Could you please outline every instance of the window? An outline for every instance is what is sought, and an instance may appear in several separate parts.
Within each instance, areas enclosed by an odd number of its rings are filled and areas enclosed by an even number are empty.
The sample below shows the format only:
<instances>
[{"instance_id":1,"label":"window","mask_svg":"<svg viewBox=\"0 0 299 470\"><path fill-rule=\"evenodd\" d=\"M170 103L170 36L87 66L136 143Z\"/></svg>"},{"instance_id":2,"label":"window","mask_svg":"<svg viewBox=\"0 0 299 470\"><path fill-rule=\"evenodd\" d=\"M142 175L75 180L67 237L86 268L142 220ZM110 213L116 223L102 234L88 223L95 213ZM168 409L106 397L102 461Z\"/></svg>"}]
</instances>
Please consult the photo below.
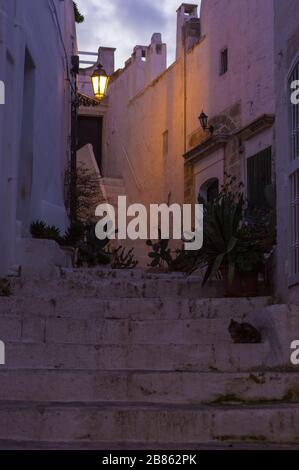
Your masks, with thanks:
<instances>
[{"instance_id":1,"label":"window","mask_svg":"<svg viewBox=\"0 0 299 470\"><path fill-rule=\"evenodd\" d=\"M156 53L160 55L161 53L162 55L162 44L156 44Z\"/></svg>"},{"instance_id":2,"label":"window","mask_svg":"<svg viewBox=\"0 0 299 470\"><path fill-rule=\"evenodd\" d=\"M217 198L219 194L219 184L218 180L215 180L208 185L207 190L207 202L210 202Z\"/></svg>"},{"instance_id":3,"label":"window","mask_svg":"<svg viewBox=\"0 0 299 470\"><path fill-rule=\"evenodd\" d=\"M168 153L168 130L164 132L162 136L162 149L163 157L167 157Z\"/></svg>"},{"instance_id":4,"label":"window","mask_svg":"<svg viewBox=\"0 0 299 470\"><path fill-rule=\"evenodd\" d=\"M291 103L291 99L289 99L290 106L290 110L289 114L290 118L290 159L289 164L291 169L289 175L290 197L290 216L291 220L290 227L291 232L290 241L290 275L297 278L299 274L299 106ZM299 61L292 71L289 82L289 89L291 93L291 83L294 81L299 79Z\"/></svg>"},{"instance_id":5,"label":"window","mask_svg":"<svg viewBox=\"0 0 299 470\"><path fill-rule=\"evenodd\" d=\"M142 56L141 57L142 61L146 62L147 59L146 54L146 50L142 50Z\"/></svg>"},{"instance_id":6,"label":"window","mask_svg":"<svg viewBox=\"0 0 299 470\"><path fill-rule=\"evenodd\" d=\"M247 159L247 189L248 205L249 209L253 209L260 208L267 206L266 195L266 188L272 184L272 166L271 147L266 148L266 149Z\"/></svg>"},{"instance_id":7,"label":"window","mask_svg":"<svg viewBox=\"0 0 299 470\"><path fill-rule=\"evenodd\" d=\"M93 148L94 155L98 165L99 170L102 171L102 137L103 117L82 116L78 116L78 150L87 144L91 144Z\"/></svg>"},{"instance_id":8,"label":"window","mask_svg":"<svg viewBox=\"0 0 299 470\"><path fill-rule=\"evenodd\" d=\"M296 160L299 156L299 106L291 103L290 117L291 119L291 158L292 160ZM295 68L290 78L290 86L293 81L298 81L299 79L299 63Z\"/></svg>"},{"instance_id":9,"label":"window","mask_svg":"<svg viewBox=\"0 0 299 470\"><path fill-rule=\"evenodd\" d=\"M293 275L299 274L299 169L292 174L290 178L291 194L291 231L292 235L291 240L291 271Z\"/></svg>"},{"instance_id":10,"label":"window","mask_svg":"<svg viewBox=\"0 0 299 470\"><path fill-rule=\"evenodd\" d=\"M220 75L221 75L225 74L228 70L228 50L229 49L225 48L221 50L220 55Z\"/></svg>"}]
</instances>

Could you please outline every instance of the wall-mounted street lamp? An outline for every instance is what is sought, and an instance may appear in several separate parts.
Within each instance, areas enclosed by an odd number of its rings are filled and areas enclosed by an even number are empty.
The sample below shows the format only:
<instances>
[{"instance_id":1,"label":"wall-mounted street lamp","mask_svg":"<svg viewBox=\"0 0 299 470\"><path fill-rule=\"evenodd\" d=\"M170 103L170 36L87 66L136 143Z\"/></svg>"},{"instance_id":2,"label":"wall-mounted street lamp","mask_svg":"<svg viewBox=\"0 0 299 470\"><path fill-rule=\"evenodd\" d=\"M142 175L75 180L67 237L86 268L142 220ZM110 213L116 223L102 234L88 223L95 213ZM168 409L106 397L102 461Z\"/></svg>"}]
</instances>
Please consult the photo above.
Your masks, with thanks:
<instances>
[{"instance_id":1,"label":"wall-mounted street lamp","mask_svg":"<svg viewBox=\"0 0 299 470\"><path fill-rule=\"evenodd\" d=\"M214 127L212 126L208 126L208 117L202 110L202 112L199 117L200 124L203 130L205 131L209 131L211 135L212 135L214 131Z\"/></svg>"},{"instance_id":2,"label":"wall-mounted street lamp","mask_svg":"<svg viewBox=\"0 0 299 470\"><path fill-rule=\"evenodd\" d=\"M96 98L100 100L104 98L106 95L107 90L109 81L109 77L100 63L97 68L93 73L91 77L94 94Z\"/></svg>"}]
</instances>

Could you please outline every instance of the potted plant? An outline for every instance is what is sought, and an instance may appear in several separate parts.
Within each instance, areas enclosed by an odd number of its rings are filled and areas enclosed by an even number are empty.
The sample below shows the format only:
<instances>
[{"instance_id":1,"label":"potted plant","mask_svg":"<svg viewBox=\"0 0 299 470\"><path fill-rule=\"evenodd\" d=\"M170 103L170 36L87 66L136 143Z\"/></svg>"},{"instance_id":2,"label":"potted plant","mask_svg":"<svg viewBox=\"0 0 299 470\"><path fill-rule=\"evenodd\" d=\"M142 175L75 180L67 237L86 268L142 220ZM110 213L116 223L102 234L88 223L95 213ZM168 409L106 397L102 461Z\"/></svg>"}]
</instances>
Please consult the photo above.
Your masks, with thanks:
<instances>
[{"instance_id":1,"label":"potted plant","mask_svg":"<svg viewBox=\"0 0 299 470\"><path fill-rule=\"evenodd\" d=\"M204 205L204 240L202 249L197 253L197 265L206 268L203 285L215 278L218 272L221 272L225 287L226 295L231 296L255 296L258 292L258 276L263 270L265 255L271 248L273 242L268 224L258 216L254 217L250 214L246 213L244 197L240 185L237 191L231 190L236 179L228 177L228 182L223 187L218 197Z\"/></svg>"},{"instance_id":2,"label":"potted plant","mask_svg":"<svg viewBox=\"0 0 299 470\"><path fill-rule=\"evenodd\" d=\"M186 251L183 247L177 249L173 252L169 247L169 239L162 239L161 235L161 231L159 228L159 238L157 241L147 240L146 245L151 248L151 250L148 255L151 261L149 265L148 272L180 272L189 273L193 270L194 266L194 257L193 252Z\"/></svg>"}]
</instances>

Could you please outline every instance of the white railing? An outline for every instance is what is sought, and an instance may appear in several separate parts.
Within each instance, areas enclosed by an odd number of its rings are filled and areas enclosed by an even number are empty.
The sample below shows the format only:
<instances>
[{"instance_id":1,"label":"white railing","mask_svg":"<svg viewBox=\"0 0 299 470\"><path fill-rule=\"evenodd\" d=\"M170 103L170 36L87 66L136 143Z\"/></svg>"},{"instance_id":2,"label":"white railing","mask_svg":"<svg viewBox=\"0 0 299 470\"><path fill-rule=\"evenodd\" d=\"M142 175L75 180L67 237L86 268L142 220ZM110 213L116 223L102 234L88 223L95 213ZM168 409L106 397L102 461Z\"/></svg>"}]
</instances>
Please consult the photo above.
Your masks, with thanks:
<instances>
[{"instance_id":1,"label":"white railing","mask_svg":"<svg viewBox=\"0 0 299 470\"><path fill-rule=\"evenodd\" d=\"M122 146L125 157L132 175L137 188L140 191L142 191L143 187L138 178L135 171L129 156L127 151L125 147L123 146Z\"/></svg>"}]
</instances>

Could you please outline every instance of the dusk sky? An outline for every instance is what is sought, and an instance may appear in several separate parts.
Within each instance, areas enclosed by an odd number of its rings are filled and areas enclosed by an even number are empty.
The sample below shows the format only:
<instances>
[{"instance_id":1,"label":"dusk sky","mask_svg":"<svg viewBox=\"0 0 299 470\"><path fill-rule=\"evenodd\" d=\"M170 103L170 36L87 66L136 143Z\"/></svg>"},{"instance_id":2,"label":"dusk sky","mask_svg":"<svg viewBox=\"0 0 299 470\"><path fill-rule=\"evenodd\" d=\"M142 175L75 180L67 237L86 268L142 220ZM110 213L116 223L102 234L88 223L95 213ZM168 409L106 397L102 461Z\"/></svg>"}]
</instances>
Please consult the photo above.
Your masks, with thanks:
<instances>
[{"instance_id":1,"label":"dusk sky","mask_svg":"<svg viewBox=\"0 0 299 470\"><path fill-rule=\"evenodd\" d=\"M116 68L122 67L126 59L130 57L134 46L138 44L143 45L149 45L153 32L161 32L163 41L167 43L168 49L168 64L173 62L175 54L176 20L176 11L182 2L179 0L76 0L81 12L85 17L85 22L77 26L79 46L79 50L96 52L99 46L103 46L116 47Z\"/></svg>"}]
</instances>

